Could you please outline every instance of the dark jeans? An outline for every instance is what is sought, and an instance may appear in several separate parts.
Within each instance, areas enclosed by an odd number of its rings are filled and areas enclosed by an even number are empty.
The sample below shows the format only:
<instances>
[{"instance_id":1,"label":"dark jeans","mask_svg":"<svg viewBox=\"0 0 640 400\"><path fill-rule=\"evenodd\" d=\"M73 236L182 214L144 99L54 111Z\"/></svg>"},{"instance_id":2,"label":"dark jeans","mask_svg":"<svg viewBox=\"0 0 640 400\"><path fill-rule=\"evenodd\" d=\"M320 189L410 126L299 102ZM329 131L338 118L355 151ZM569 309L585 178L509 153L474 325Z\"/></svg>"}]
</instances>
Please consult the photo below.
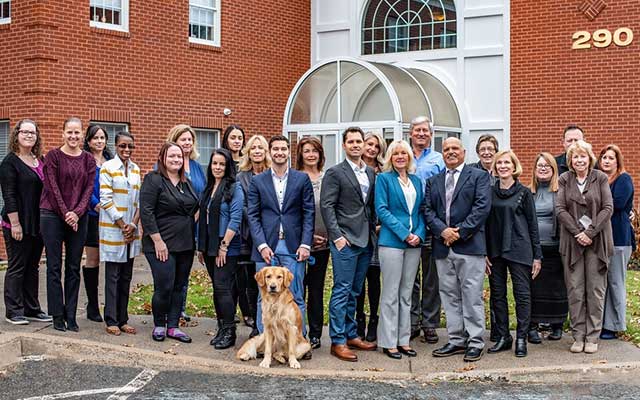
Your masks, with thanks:
<instances>
[{"instance_id":1,"label":"dark jeans","mask_svg":"<svg viewBox=\"0 0 640 400\"><path fill-rule=\"evenodd\" d=\"M439 291L439 280L434 258L432 255L431 245L423 246L421 250L421 273L416 274L416 278L414 284L412 294L411 317L411 322L412 330L423 328L437 328L440 326L441 308L441 303Z\"/></svg>"},{"instance_id":2,"label":"dark jeans","mask_svg":"<svg viewBox=\"0 0 640 400\"><path fill-rule=\"evenodd\" d=\"M235 280L235 284L237 289L235 293L234 302L239 304L242 315L246 317L256 318L258 290L257 283L255 279L256 268L255 264L251 259L251 255L240 255L238 258L237 271Z\"/></svg>"},{"instance_id":3,"label":"dark jeans","mask_svg":"<svg viewBox=\"0 0 640 400\"><path fill-rule=\"evenodd\" d=\"M361 293L357 298L356 311L356 319L365 319L364 309L365 297L368 294L370 309L370 317L377 318L380 300L381 290L381 272L379 264L369 265ZM366 292L365 289L365 284L366 286Z\"/></svg>"},{"instance_id":4,"label":"dark jeans","mask_svg":"<svg viewBox=\"0 0 640 400\"><path fill-rule=\"evenodd\" d=\"M41 210L41 216L40 220L42 236L46 253L47 273L47 294L48 310L50 315L56 317L64 316L67 321L75 321L80 283L80 267L87 230L87 215L82 216L78 222L78 230L74 231L59 215L47 210ZM64 274L64 290L62 283L62 250L63 244L65 249Z\"/></svg>"},{"instance_id":5,"label":"dark jeans","mask_svg":"<svg viewBox=\"0 0 640 400\"><path fill-rule=\"evenodd\" d=\"M133 264L134 259L130 258L128 261L122 263L110 262L105 262L105 298L104 319L107 326L115 326L120 327L128 323L128 306L130 287L132 278Z\"/></svg>"},{"instance_id":6,"label":"dark jeans","mask_svg":"<svg viewBox=\"0 0 640 400\"><path fill-rule=\"evenodd\" d=\"M321 338L324 322L324 290L326 274L330 253L329 249L322 250L311 252L311 256L315 257L315 263L313 266L308 264L304 280L304 284L306 293L305 296L307 300L307 316L309 328L309 337Z\"/></svg>"},{"instance_id":7,"label":"dark jeans","mask_svg":"<svg viewBox=\"0 0 640 400\"><path fill-rule=\"evenodd\" d=\"M152 299L152 310L155 327L177 328L179 325L179 320L181 309L183 302L183 289L187 284L191 267L193 262L194 252L192 250L181 252L169 252L169 257L164 263L157 259L155 253L145 253L145 256L151 268L154 284L154 291Z\"/></svg>"},{"instance_id":8,"label":"dark jeans","mask_svg":"<svg viewBox=\"0 0 640 400\"><path fill-rule=\"evenodd\" d=\"M517 326L516 333L516 337L523 339L527 337L527 333L529 329L531 309L531 276L532 266L516 263L498 257L492 259L491 274L489 277L491 301L494 313L497 332L502 337L510 336L509 329L509 315L507 297L507 272L509 272L512 280L516 311Z\"/></svg>"},{"instance_id":9,"label":"dark jeans","mask_svg":"<svg viewBox=\"0 0 640 400\"><path fill-rule=\"evenodd\" d=\"M22 316L34 316L42 312L38 297L39 285L39 263L42 255L43 245L42 238L38 236L24 235L21 241L17 241L12 238L10 229L3 228L3 232L8 259L8 267L5 274L4 287L4 298L7 318Z\"/></svg>"},{"instance_id":10,"label":"dark jeans","mask_svg":"<svg viewBox=\"0 0 640 400\"><path fill-rule=\"evenodd\" d=\"M234 299L236 298L235 293L235 283L238 260L238 256L227 256L225 264L221 267L217 267L215 263L217 257L209 256L205 256L205 264L208 272L213 284L213 300L217 318L225 324L230 325L234 323L235 311L236 304Z\"/></svg>"}]
</instances>

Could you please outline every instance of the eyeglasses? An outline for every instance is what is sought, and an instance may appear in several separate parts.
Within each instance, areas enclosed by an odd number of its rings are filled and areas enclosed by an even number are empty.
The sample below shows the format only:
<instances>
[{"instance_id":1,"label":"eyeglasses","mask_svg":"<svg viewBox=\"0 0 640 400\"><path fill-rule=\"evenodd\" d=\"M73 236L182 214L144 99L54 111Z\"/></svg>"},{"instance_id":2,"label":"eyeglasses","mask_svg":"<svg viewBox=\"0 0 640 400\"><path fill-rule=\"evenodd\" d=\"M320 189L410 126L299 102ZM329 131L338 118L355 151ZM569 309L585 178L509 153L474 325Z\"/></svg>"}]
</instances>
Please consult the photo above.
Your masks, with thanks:
<instances>
[{"instance_id":1,"label":"eyeglasses","mask_svg":"<svg viewBox=\"0 0 640 400\"><path fill-rule=\"evenodd\" d=\"M19 130L18 133L23 135L24 136L37 136L37 132L33 131Z\"/></svg>"},{"instance_id":2,"label":"eyeglasses","mask_svg":"<svg viewBox=\"0 0 640 400\"><path fill-rule=\"evenodd\" d=\"M131 144L122 143L117 145L117 147L121 149L125 149L128 148L130 150L136 149L134 144Z\"/></svg>"},{"instance_id":3,"label":"eyeglasses","mask_svg":"<svg viewBox=\"0 0 640 400\"><path fill-rule=\"evenodd\" d=\"M480 147L478 150L479 153L489 152L494 153L496 152L495 147L491 146L489 147Z\"/></svg>"},{"instance_id":4,"label":"eyeglasses","mask_svg":"<svg viewBox=\"0 0 640 400\"><path fill-rule=\"evenodd\" d=\"M540 170L551 169L552 167L550 165L546 164L540 164L536 165L536 168Z\"/></svg>"}]
</instances>

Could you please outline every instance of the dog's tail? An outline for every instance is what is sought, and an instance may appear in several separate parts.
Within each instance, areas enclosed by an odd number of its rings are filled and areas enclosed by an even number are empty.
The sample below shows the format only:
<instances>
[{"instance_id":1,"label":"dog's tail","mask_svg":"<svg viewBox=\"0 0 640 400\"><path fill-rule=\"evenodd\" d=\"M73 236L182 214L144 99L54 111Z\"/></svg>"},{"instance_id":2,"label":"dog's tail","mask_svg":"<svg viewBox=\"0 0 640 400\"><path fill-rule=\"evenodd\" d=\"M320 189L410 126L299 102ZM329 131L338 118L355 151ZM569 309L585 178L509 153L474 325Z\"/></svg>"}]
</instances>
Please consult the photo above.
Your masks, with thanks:
<instances>
[{"instance_id":1,"label":"dog's tail","mask_svg":"<svg viewBox=\"0 0 640 400\"><path fill-rule=\"evenodd\" d=\"M261 334L252 338L251 338L245 342L237 353L236 358L243 361L246 361L257 358L257 353L263 349L264 345L264 334Z\"/></svg>"}]
</instances>

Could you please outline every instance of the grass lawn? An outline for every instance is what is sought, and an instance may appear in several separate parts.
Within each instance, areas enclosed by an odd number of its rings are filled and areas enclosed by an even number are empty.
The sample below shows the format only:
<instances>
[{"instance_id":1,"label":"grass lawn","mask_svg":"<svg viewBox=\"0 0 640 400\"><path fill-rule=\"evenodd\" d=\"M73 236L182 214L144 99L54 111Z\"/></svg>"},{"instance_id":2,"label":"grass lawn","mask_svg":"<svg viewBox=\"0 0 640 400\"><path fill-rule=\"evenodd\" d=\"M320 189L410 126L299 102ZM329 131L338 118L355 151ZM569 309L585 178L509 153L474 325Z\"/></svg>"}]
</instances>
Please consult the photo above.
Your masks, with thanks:
<instances>
[{"instance_id":1,"label":"grass lawn","mask_svg":"<svg viewBox=\"0 0 640 400\"><path fill-rule=\"evenodd\" d=\"M199 270L191 273L187 305L187 314L194 316L215 318L215 313L212 300L212 286L207 271ZM640 271L633 271L629 270L627 276L627 330L622 337L626 340L631 341L640 346ZM129 313L134 314L151 314L151 298L153 291L153 285L140 285L133 288L129 305ZM328 325L328 304L330 296L332 281L332 275L331 266L329 266L325 283L324 310L324 324ZM515 329L515 308L511 290L509 290L509 304L511 329ZM489 297L488 280L485 278L485 289L483 294L487 316L487 322L489 312L488 301ZM368 314L369 308L368 303L365 301L365 310ZM442 326L444 326L444 312L443 314Z\"/></svg>"}]
</instances>

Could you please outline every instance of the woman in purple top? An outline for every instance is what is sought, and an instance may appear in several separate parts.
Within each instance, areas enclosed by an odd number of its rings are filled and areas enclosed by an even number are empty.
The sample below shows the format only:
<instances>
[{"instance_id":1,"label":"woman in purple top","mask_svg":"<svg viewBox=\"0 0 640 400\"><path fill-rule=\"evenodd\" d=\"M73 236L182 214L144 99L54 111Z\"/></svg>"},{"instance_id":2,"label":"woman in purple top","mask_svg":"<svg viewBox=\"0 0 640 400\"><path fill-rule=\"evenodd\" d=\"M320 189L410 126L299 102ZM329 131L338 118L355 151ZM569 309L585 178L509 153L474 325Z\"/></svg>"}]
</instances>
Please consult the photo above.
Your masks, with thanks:
<instances>
[{"instance_id":1,"label":"woman in purple top","mask_svg":"<svg viewBox=\"0 0 640 400\"><path fill-rule=\"evenodd\" d=\"M4 288L4 296L7 322L16 325L25 325L32 321L48 322L52 319L42 311L38 298L39 264L43 247L39 221L39 203L42 190L43 169L41 139L36 122L26 119L18 122L9 136L8 145L9 152L0 165L0 182L4 204L2 212L2 227L8 258L8 268L5 275Z\"/></svg>"},{"instance_id":2,"label":"woman in purple top","mask_svg":"<svg viewBox=\"0 0 640 400\"><path fill-rule=\"evenodd\" d=\"M96 165L93 155L82 150L83 140L82 122L79 118L71 117L63 125L63 145L59 148L53 149L46 155L44 163L44 188L40 203L40 225L47 257L47 298L49 313L53 318L54 329L62 331L69 330L77 332L76 313L80 280L80 264L87 231L87 211L93 189ZM62 261L62 244L65 248L65 266L64 289L61 281Z\"/></svg>"}]
</instances>

